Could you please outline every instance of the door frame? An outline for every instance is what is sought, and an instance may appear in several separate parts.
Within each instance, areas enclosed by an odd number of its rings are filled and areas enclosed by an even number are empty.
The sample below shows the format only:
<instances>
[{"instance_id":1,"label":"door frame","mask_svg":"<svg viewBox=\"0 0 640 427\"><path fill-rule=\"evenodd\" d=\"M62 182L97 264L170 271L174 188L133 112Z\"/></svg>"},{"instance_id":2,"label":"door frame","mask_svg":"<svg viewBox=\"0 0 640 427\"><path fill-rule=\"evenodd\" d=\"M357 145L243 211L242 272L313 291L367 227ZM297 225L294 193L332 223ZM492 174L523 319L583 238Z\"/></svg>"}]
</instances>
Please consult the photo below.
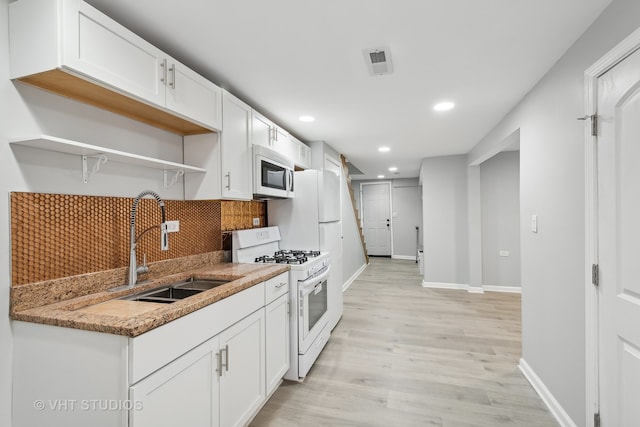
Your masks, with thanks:
<instances>
[{"instance_id":1,"label":"door frame","mask_svg":"<svg viewBox=\"0 0 640 427\"><path fill-rule=\"evenodd\" d=\"M597 178L597 136L591 136L591 126L585 126L585 240L586 244L585 257L585 323L586 411L587 427L594 427L594 415L600 411L599 378L599 294L597 287L593 286L591 270L593 264L598 264L598 222L597 211L598 207ZM640 48L640 27L602 57L584 72L584 87L585 99L584 103L585 119L597 114L597 79L609 70Z\"/></svg>"},{"instance_id":2,"label":"door frame","mask_svg":"<svg viewBox=\"0 0 640 427\"><path fill-rule=\"evenodd\" d=\"M392 181L385 180L387 181L380 181L360 182L360 209L361 215L360 222L360 226L363 227L363 234L364 232L364 210L363 197L364 193L363 188L366 185L370 185L387 184L389 188L389 204L390 226L390 246L391 258L393 258L394 252L393 240L394 235L393 214L393 201L392 203L393 195L392 190L393 188Z\"/></svg>"}]
</instances>

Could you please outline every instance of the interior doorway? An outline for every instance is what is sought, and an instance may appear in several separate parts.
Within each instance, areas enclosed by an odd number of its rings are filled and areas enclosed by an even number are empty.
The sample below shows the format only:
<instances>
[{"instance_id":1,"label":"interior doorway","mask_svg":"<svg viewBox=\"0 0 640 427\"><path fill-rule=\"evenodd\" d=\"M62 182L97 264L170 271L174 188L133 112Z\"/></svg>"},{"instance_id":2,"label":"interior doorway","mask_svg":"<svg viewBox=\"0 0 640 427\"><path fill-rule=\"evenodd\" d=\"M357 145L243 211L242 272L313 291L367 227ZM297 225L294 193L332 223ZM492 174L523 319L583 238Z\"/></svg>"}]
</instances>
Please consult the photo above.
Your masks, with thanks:
<instances>
[{"instance_id":1,"label":"interior doorway","mask_svg":"<svg viewBox=\"0 0 640 427\"><path fill-rule=\"evenodd\" d=\"M368 255L373 256L391 256L393 251L392 244L392 228L391 215L392 211L391 200L391 182L376 182L374 183L361 183L362 196L361 203L362 222Z\"/></svg>"}]
</instances>

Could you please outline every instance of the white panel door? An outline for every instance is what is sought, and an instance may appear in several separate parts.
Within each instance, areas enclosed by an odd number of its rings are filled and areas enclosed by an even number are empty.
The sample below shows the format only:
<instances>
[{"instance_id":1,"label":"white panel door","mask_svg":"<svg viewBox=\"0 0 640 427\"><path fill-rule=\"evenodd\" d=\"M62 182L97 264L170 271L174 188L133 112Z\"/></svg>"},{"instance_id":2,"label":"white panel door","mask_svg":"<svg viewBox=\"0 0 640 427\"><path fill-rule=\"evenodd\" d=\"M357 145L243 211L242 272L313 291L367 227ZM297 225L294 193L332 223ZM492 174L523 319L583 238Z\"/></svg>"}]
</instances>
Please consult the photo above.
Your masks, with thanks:
<instances>
[{"instance_id":1,"label":"white panel door","mask_svg":"<svg viewBox=\"0 0 640 427\"><path fill-rule=\"evenodd\" d=\"M172 427L179 426L202 427L214 427L219 425L218 390L218 384L213 380L217 375L215 371L216 361L216 353L218 349L218 338L214 337L138 383L130 388L130 401L136 404L130 411L130 427Z\"/></svg>"},{"instance_id":2,"label":"white panel door","mask_svg":"<svg viewBox=\"0 0 640 427\"><path fill-rule=\"evenodd\" d=\"M266 317L265 323L266 327L265 343L266 347L266 392L268 396L277 387L284 375L288 371L290 364L289 357L290 353L289 324L289 295L288 293L281 296L269 304L265 307Z\"/></svg>"},{"instance_id":3,"label":"white panel door","mask_svg":"<svg viewBox=\"0 0 640 427\"><path fill-rule=\"evenodd\" d=\"M256 111L254 110L252 113L252 126L251 141L253 145L261 145L267 147L271 147L274 138L273 133L275 129L274 124Z\"/></svg>"},{"instance_id":4,"label":"white panel door","mask_svg":"<svg viewBox=\"0 0 640 427\"><path fill-rule=\"evenodd\" d=\"M222 91L219 87L172 58L167 58L167 73L166 108L188 119L198 122L211 129L222 130Z\"/></svg>"},{"instance_id":5,"label":"white panel door","mask_svg":"<svg viewBox=\"0 0 640 427\"><path fill-rule=\"evenodd\" d=\"M599 306L600 321L599 330L599 354L600 410L602 426L611 427L631 427L640 425L640 281L638 277L638 265L640 258L640 156L640 50L598 78L598 115L600 128L597 145L598 183L598 247L600 271Z\"/></svg>"},{"instance_id":6,"label":"white panel door","mask_svg":"<svg viewBox=\"0 0 640 427\"><path fill-rule=\"evenodd\" d=\"M84 2L78 2L78 9L71 7L64 8L64 63L75 71L89 76L123 92L156 105L165 106L165 86L163 82L165 57L163 52Z\"/></svg>"},{"instance_id":7,"label":"white panel door","mask_svg":"<svg viewBox=\"0 0 640 427\"><path fill-rule=\"evenodd\" d=\"M229 93L225 91L223 95L224 114L223 119L224 128L221 136L222 198L251 200L253 195L252 186L252 166L251 127L251 107Z\"/></svg>"},{"instance_id":8,"label":"white panel door","mask_svg":"<svg viewBox=\"0 0 640 427\"><path fill-rule=\"evenodd\" d=\"M220 380L220 425L226 427L233 427L244 426L265 400L265 317L264 310L260 309L224 331L219 335L220 345L220 352L223 358L222 369Z\"/></svg>"},{"instance_id":9,"label":"white panel door","mask_svg":"<svg viewBox=\"0 0 640 427\"><path fill-rule=\"evenodd\" d=\"M369 255L378 256L391 256L391 250L390 183L368 184L362 183L362 210L364 235L368 253Z\"/></svg>"}]
</instances>

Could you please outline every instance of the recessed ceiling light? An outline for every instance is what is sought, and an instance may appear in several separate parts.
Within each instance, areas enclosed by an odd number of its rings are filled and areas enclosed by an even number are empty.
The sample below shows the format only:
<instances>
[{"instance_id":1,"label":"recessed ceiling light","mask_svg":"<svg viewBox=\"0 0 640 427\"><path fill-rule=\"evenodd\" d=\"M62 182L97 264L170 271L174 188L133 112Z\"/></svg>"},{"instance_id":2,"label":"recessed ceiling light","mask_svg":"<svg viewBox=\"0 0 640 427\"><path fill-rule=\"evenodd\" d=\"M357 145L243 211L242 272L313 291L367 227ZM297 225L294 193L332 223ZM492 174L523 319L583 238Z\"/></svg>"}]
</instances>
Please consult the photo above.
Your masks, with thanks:
<instances>
[{"instance_id":1,"label":"recessed ceiling light","mask_svg":"<svg viewBox=\"0 0 640 427\"><path fill-rule=\"evenodd\" d=\"M377 178L384 178L384 175L378 175Z\"/></svg>"},{"instance_id":2,"label":"recessed ceiling light","mask_svg":"<svg viewBox=\"0 0 640 427\"><path fill-rule=\"evenodd\" d=\"M390 167L388 170L392 172L394 172L398 170L398 168L396 167Z\"/></svg>"},{"instance_id":3,"label":"recessed ceiling light","mask_svg":"<svg viewBox=\"0 0 640 427\"><path fill-rule=\"evenodd\" d=\"M455 106L456 105L452 102L447 102L449 101L445 102L442 102L437 104L432 108L437 111L447 111L453 109Z\"/></svg>"},{"instance_id":4,"label":"recessed ceiling light","mask_svg":"<svg viewBox=\"0 0 640 427\"><path fill-rule=\"evenodd\" d=\"M299 120L303 122L311 122L315 121L315 118L311 116L307 115L304 115L299 117Z\"/></svg>"},{"instance_id":5,"label":"recessed ceiling light","mask_svg":"<svg viewBox=\"0 0 640 427\"><path fill-rule=\"evenodd\" d=\"M389 152L390 150L390 148L385 146L381 147L379 147L378 150L380 152Z\"/></svg>"}]
</instances>

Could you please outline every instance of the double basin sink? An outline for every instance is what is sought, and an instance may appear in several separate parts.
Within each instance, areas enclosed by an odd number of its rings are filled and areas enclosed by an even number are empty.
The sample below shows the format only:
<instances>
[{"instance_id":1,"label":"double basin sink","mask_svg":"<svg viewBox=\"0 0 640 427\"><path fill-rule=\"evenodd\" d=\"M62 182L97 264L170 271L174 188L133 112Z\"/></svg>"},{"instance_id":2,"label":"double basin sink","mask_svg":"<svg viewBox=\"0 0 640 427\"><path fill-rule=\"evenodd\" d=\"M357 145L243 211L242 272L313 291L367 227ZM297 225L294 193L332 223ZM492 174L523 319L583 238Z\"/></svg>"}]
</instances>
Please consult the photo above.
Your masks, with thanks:
<instances>
[{"instance_id":1,"label":"double basin sink","mask_svg":"<svg viewBox=\"0 0 640 427\"><path fill-rule=\"evenodd\" d=\"M183 281L153 289L140 292L120 298L119 299L124 300L146 302L163 303L167 304L172 303L228 283L231 280L217 279L202 279L193 277Z\"/></svg>"}]
</instances>

